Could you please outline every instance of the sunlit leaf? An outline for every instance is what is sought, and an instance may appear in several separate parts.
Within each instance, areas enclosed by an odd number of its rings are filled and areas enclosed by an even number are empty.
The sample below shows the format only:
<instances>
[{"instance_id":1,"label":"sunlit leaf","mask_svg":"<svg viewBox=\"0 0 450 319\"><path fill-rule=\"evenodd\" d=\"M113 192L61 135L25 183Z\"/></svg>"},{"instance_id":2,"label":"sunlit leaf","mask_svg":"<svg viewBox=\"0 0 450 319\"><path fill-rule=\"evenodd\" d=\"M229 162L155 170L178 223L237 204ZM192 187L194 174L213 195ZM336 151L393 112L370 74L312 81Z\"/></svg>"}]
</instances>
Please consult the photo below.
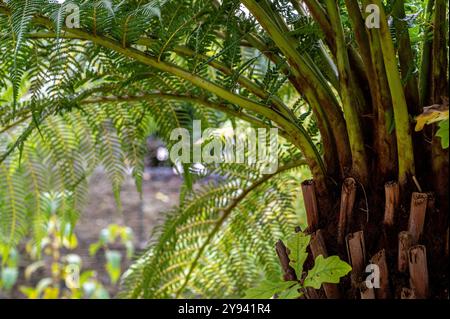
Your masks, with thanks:
<instances>
[{"instance_id":1,"label":"sunlit leaf","mask_svg":"<svg viewBox=\"0 0 450 319\"><path fill-rule=\"evenodd\" d=\"M351 271L351 266L345 262L341 260L338 256L332 256L325 258L320 254L315 260L314 267L308 272L307 276L304 281L304 287L312 287L318 290L323 283L339 283L340 279Z\"/></svg>"}]
</instances>

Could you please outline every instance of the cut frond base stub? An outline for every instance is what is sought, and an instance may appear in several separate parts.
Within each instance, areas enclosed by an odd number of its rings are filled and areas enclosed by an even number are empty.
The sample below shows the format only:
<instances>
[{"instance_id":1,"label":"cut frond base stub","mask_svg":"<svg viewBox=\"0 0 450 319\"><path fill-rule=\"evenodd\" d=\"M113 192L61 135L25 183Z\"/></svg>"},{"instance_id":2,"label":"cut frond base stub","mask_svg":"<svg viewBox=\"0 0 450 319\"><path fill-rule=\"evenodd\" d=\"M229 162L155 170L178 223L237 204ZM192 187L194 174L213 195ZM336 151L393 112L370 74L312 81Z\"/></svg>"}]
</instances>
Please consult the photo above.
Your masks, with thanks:
<instances>
[{"instance_id":1,"label":"cut frond base stub","mask_svg":"<svg viewBox=\"0 0 450 319\"><path fill-rule=\"evenodd\" d=\"M416 294L414 289L404 287L401 291L401 299L416 299Z\"/></svg>"},{"instance_id":2,"label":"cut frond base stub","mask_svg":"<svg viewBox=\"0 0 450 319\"><path fill-rule=\"evenodd\" d=\"M322 232L320 229L311 234L310 248L314 258L316 258L320 255L324 256L325 258L328 257L328 254ZM325 294L328 299L339 299L341 296L338 286L335 284L327 283L323 283L323 287Z\"/></svg>"},{"instance_id":3,"label":"cut frond base stub","mask_svg":"<svg viewBox=\"0 0 450 319\"><path fill-rule=\"evenodd\" d=\"M406 231L403 231L399 233L398 238L399 243L398 252L398 271L400 272L404 272L408 269L409 259L409 250L413 244L413 239L412 234Z\"/></svg>"},{"instance_id":4,"label":"cut frond base stub","mask_svg":"<svg viewBox=\"0 0 450 319\"><path fill-rule=\"evenodd\" d=\"M280 240L279 239L275 246L275 249L279 259L283 272L283 279L286 281L296 281L297 279L295 272L295 271L289 264L290 262L286 246L285 247L284 243Z\"/></svg>"},{"instance_id":5,"label":"cut frond base stub","mask_svg":"<svg viewBox=\"0 0 450 319\"><path fill-rule=\"evenodd\" d=\"M414 244L418 243L423 231L424 224L427 207L428 193L421 193L415 192L412 194L411 201L410 212L408 224L408 230L412 237Z\"/></svg>"},{"instance_id":6,"label":"cut frond base stub","mask_svg":"<svg viewBox=\"0 0 450 319\"><path fill-rule=\"evenodd\" d=\"M427 261L426 250L425 246L421 245L417 245L410 248L409 253L409 263L410 283L411 287L415 290L416 297L419 299L426 299L429 295L429 285L428 270Z\"/></svg>"},{"instance_id":7,"label":"cut frond base stub","mask_svg":"<svg viewBox=\"0 0 450 319\"><path fill-rule=\"evenodd\" d=\"M364 270L366 263L366 252L364 240L364 235L363 231L360 231L353 233L346 235L347 251L349 261L352 266L352 274L351 272L352 280L352 285L355 287L359 286L361 276Z\"/></svg>"},{"instance_id":8,"label":"cut frond base stub","mask_svg":"<svg viewBox=\"0 0 450 319\"><path fill-rule=\"evenodd\" d=\"M380 284L379 288L375 289L375 294L377 299L387 299L392 296L389 285L389 273L386 258L385 250L383 248L371 258L370 263L377 265L379 268L379 284Z\"/></svg>"},{"instance_id":9,"label":"cut frond base stub","mask_svg":"<svg viewBox=\"0 0 450 319\"><path fill-rule=\"evenodd\" d=\"M375 293L373 288L368 287L363 278L363 274L365 270L366 262L366 251L363 231L359 231L346 235L346 241L347 253L349 261L352 266L351 279L352 286L355 290L359 288L359 292L361 299L375 299Z\"/></svg>"},{"instance_id":10,"label":"cut frond base stub","mask_svg":"<svg viewBox=\"0 0 450 319\"><path fill-rule=\"evenodd\" d=\"M396 181L392 181L385 184L385 205L384 220L384 224L389 227L393 226L395 222L396 211L398 207L399 203L400 196L399 189L399 185Z\"/></svg>"},{"instance_id":11,"label":"cut frond base stub","mask_svg":"<svg viewBox=\"0 0 450 319\"><path fill-rule=\"evenodd\" d=\"M362 286L360 289L360 295L361 299L376 299L375 292L374 288L368 288L367 286L363 285Z\"/></svg>"},{"instance_id":12,"label":"cut frond base stub","mask_svg":"<svg viewBox=\"0 0 450 319\"><path fill-rule=\"evenodd\" d=\"M304 202L307 219L308 227L308 231L311 232L315 231L319 226L319 216L317 199L314 180L307 180L301 183Z\"/></svg>"},{"instance_id":13,"label":"cut frond base stub","mask_svg":"<svg viewBox=\"0 0 450 319\"><path fill-rule=\"evenodd\" d=\"M343 245L345 237L349 229L349 225L352 220L352 214L356 196L356 182L354 178L346 178L343 183L341 192L340 209L339 215L338 234L338 244Z\"/></svg>"}]
</instances>

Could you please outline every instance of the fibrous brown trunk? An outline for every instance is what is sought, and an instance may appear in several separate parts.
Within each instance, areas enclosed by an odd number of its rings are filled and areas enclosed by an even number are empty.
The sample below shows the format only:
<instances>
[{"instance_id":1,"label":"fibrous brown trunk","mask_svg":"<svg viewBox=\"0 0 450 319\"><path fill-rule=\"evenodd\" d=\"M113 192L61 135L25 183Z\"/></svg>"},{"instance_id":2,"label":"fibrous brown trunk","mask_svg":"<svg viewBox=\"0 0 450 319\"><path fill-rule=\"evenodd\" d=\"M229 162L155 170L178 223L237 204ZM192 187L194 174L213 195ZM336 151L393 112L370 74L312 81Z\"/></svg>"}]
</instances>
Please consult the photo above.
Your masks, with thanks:
<instances>
[{"instance_id":1,"label":"fibrous brown trunk","mask_svg":"<svg viewBox=\"0 0 450 319\"><path fill-rule=\"evenodd\" d=\"M375 2L349 0L345 1L356 44L348 45L348 52L342 49L342 39L338 38L333 26L339 25L332 2L309 0L304 2L324 33L324 41L329 47L332 58L338 63L340 44L340 53L351 58L350 68L356 67L368 76L353 98L366 97L366 103L360 119L362 124L371 123L361 130L366 144L368 171L361 172L353 166L346 169L338 181L334 171L327 177L335 183L329 186L326 197L310 180L302 184L309 233L319 231L329 255L338 255L352 265L353 271L340 285L341 296L352 298L402 298L409 299L429 297L448 298L448 274L442 270L448 268L448 150L443 150L440 138L435 137L437 124L428 125L422 132L413 133L414 116L422 112L423 106L442 103L442 98L448 96L448 44L446 32L448 5L446 0L429 0L427 8L425 33L432 34L432 41L424 40L424 48L422 52L420 78L415 75L416 58L408 32L409 26L405 18L409 13L404 1L392 2L388 15L392 22L386 23L387 17L381 1L375 1L382 10L381 29L366 27L364 7ZM370 289L364 286L364 270L371 261L380 267L381 287ZM333 163L330 167L347 167L351 161L347 158L345 162ZM318 254L317 243L314 239L310 248ZM346 117L347 129L355 122ZM357 176L369 176L367 183ZM346 75L340 67L339 77ZM340 149L335 146L325 151ZM345 94L338 92L342 100ZM350 88L356 83L348 82ZM357 149L352 144L350 150ZM428 275L424 279L425 268ZM346 83L341 81L340 88Z\"/></svg>"},{"instance_id":2,"label":"fibrous brown trunk","mask_svg":"<svg viewBox=\"0 0 450 319\"><path fill-rule=\"evenodd\" d=\"M342 280L339 289L334 285L327 284L323 286L324 294L318 293L318 297L336 298L340 297L370 299L400 298L405 299L419 299L433 296L446 297L445 283L449 280L442 267L448 264L448 244L442 245L448 238L448 224L437 226L433 224L439 211L439 203L432 192L424 192L417 183L420 192L406 192L401 195L399 185L396 181L384 182L385 196L376 196L377 200L372 200L374 187L369 192L359 191L354 178L348 178L342 182L340 198L336 197L329 202L334 201L334 219L321 213L319 209L318 195L311 180L301 184L309 226L306 231L311 234L310 248L314 258L321 254L325 256L337 254L349 263L353 268L347 279ZM380 277L380 287L367 287L366 279L369 264L377 265ZM445 229L443 238L436 238L433 233L436 228ZM437 240L442 247L438 249L433 243ZM315 293L311 293L308 298L313 298ZM345 240L342 246L342 235ZM380 202L380 198L384 198L384 202ZM371 206L366 208L368 202Z\"/></svg>"}]
</instances>

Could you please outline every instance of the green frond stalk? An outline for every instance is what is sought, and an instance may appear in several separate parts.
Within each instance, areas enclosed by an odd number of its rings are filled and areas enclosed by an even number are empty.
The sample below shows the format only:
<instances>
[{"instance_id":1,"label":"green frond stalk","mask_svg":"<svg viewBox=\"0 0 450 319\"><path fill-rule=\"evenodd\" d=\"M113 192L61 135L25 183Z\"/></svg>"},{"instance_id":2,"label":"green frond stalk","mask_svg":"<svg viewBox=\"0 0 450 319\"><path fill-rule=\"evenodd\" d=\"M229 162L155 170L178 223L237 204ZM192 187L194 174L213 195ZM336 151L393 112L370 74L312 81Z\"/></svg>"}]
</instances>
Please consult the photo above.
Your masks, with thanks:
<instances>
[{"instance_id":1,"label":"green frond stalk","mask_svg":"<svg viewBox=\"0 0 450 319\"><path fill-rule=\"evenodd\" d=\"M237 82L260 98L269 100L274 105L277 107L279 112L287 118L294 120L293 115L290 109L276 96L271 96L264 90L262 88L246 77L242 75L238 75ZM230 68L209 56L203 54L197 53L191 49L185 46L174 46L172 51L182 56L197 58L207 63L211 66L227 75L231 76L235 73ZM57 35L56 33L50 32L34 32L25 36L30 39L54 39L58 37L69 39L88 40L81 37L66 33ZM139 39L136 43L138 45L150 46L156 41L152 39L143 37Z\"/></svg>"},{"instance_id":2,"label":"green frond stalk","mask_svg":"<svg viewBox=\"0 0 450 319\"><path fill-rule=\"evenodd\" d=\"M380 0L375 0L375 4L380 8L380 39L388 82L390 88L393 106L398 155L398 177L400 184L405 185L415 174L414 156L411 133L411 128L406 100L397 64L397 60L392 39L388 25L386 16L383 5Z\"/></svg>"},{"instance_id":3,"label":"green frond stalk","mask_svg":"<svg viewBox=\"0 0 450 319\"><path fill-rule=\"evenodd\" d=\"M433 41L429 35L432 31L432 12L434 4L434 0L429 0L427 4L425 15L425 21L429 24L425 27L424 34L423 43L421 53L420 63L419 78L419 102L420 106L424 106L427 102L428 104L429 96L431 61L432 45Z\"/></svg>"},{"instance_id":4,"label":"green frond stalk","mask_svg":"<svg viewBox=\"0 0 450 319\"><path fill-rule=\"evenodd\" d=\"M323 135L327 135L336 147L342 168L348 166L351 156L350 147L346 128L342 113L334 95L330 90L319 70L314 68L311 60L306 53L300 54L293 45L294 41L274 24L267 12L254 0L244 0L243 3L255 17L270 36L286 58L297 81L300 86L300 91L311 104L320 123L324 126L324 130L321 131Z\"/></svg>"},{"instance_id":5,"label":"green frond stalk","mask_svg":"<svg viewBox=\"0 0 450 319\"><path fill-rule=\"evenodd\" d=\"M414 58L407 24L405 10L405 0L398 0L393 3L392 12L392 16L394 20L394 24L396 31L398 51L398 56L400 64L401 74L402 80L405 85L405 96L408 106L408 112L412 115L416 115L420 113L421 109L419 103L419 97L417 76L415 71L416 67L414 63Z\"/></svg>"},{"instance_id":6,"label":"green frond stalk","mask_svg":"<svg viewBox=\"0 0 450 319\"><path fill-rule=\"evenodd\" d=\"M365 186L368 182L368 170L366 154L359 114L358 115L357 101L355 97L355 79L352 78L346 44L345 43L344 33L340 17L340 13L335 0L326 0L327 9L331 25L334 32L336 42L336 55L339 74L340 85L344 114L346 121L351 151L352 157L352 170Z\"/></svg>"}]
</instances>

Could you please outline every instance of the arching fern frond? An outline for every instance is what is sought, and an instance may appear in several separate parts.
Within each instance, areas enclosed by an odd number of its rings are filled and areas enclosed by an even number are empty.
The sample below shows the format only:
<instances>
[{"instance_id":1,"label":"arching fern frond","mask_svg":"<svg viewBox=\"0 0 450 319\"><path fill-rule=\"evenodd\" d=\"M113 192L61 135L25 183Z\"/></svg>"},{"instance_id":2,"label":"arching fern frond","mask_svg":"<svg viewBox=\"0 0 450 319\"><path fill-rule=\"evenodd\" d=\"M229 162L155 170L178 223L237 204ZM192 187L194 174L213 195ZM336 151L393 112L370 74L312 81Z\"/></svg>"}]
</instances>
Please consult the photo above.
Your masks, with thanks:
<instances>
[{"instance_id":1,"label":"arching fern frond","mask_svg":"<svg viewBox=\"0 0 450 319\"><path fill-rule=\"evenodd\" d=\"M279 276L278 263L273 254L272 247L276 240L287 236L298 223L292 203L297 193L294 180L287 172L298 169L304 162L293 162L281 167L274 175L249 175L245 178L226 179L221 182L209 184L185 199L181 206L170 213L162 226L155 230L152 243L147 251L137 261L125 276L123 296L128 297L162 298L175 297L238 297L244 287L250 287L252 280L259 278L261 269L270 276Z\"/></svg>"}]
</instances>

